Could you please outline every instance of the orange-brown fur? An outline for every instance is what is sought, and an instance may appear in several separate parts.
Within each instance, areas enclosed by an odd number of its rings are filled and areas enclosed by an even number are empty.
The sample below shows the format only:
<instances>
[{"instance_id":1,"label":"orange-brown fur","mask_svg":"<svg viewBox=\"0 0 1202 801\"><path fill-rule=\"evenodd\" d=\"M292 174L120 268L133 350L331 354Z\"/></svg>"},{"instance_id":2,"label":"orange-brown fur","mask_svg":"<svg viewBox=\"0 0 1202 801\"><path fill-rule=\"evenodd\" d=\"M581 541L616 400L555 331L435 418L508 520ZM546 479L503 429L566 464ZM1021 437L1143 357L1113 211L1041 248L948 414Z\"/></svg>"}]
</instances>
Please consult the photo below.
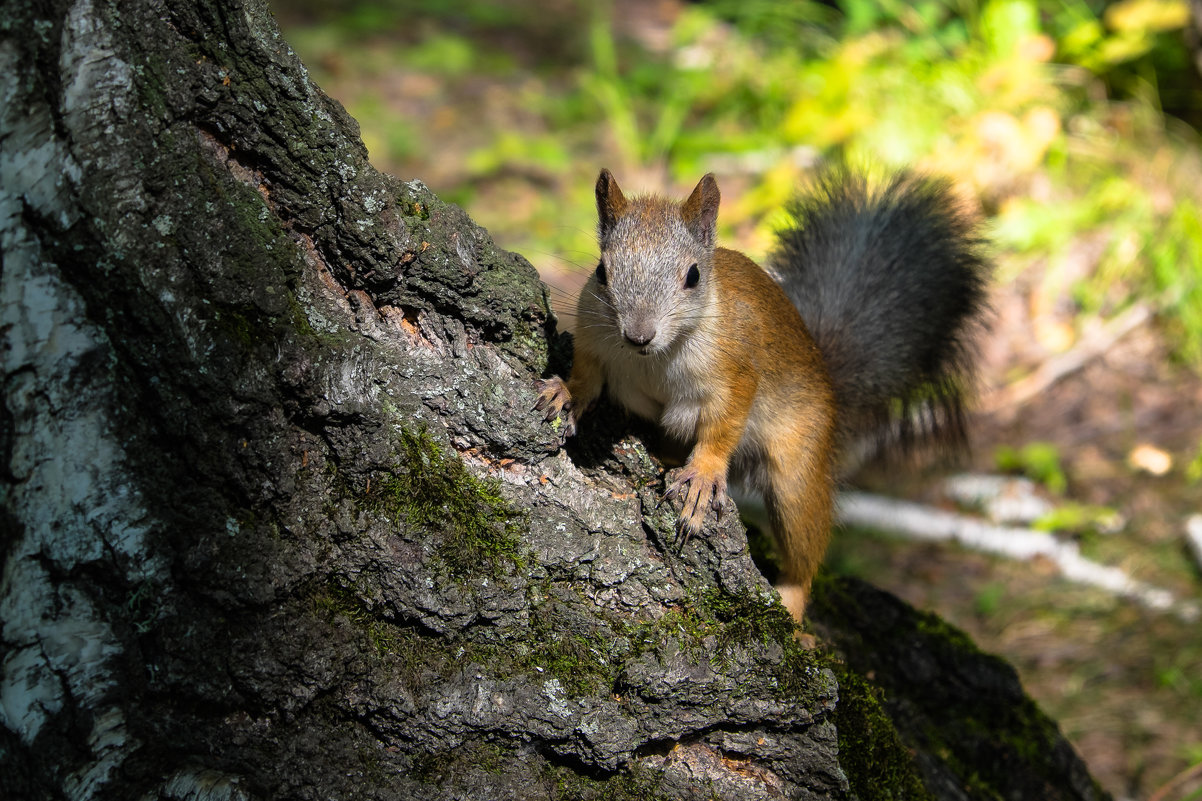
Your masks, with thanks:
<instances>
[{"instance_id":1,"label":"orange-brown fur","mask_svg":"<svg viewBox=\"0 0 1202 801\"><path fill-rule=\"evenodd\" d=\"M810 585L827 547L831 528L835 431L835 401L821 353L814 344L800 316L774 281L754 262L737 251L718 249L715 255L715 272L719 285L719 317L731 322L731 330L744 332L742 336L730 337L718 362L722 383L735 387L737 393L755 392L761 411L741 437L755 448L748 477L751 485L763 492L782 561L778 587L786 606L800 622ZM735 404L714 412L722 425L737 431L745 425ZM728 452L724 471L732 454Z\"/></svg>"}]
</instances>

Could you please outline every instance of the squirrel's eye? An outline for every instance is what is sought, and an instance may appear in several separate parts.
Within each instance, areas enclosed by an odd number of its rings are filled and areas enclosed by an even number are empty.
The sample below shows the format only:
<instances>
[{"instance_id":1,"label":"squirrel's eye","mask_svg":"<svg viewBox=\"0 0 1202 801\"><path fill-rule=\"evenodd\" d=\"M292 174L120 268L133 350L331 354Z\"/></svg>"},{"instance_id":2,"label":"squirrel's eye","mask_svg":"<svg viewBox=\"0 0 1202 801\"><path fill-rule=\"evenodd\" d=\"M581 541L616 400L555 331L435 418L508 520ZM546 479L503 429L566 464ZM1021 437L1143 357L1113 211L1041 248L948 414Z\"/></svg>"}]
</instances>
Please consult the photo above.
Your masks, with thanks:
<instances>
[{"instance_id":1,"label":"squirrel's eye","mask_svg":"<svg viewBox=\"0 0 1202 801\"><path fill-rule=\"evenodd\" d=\"M603 261L598 263L595 273L598 282L601 286L605 286L607 281L607 277L605 265Z\"/></svg>"},{"instance_id":2,"label":"squirrel's eye","mask_svg":"<svg viewBox=\"0 0 1202 801\"><path fill-rule=\"evenodd\" d=\"M697 264L692 264L689 268L685 278L685 288L693 288L698 284L700 277L700 272Z\"/></svg>"}]
</instances>

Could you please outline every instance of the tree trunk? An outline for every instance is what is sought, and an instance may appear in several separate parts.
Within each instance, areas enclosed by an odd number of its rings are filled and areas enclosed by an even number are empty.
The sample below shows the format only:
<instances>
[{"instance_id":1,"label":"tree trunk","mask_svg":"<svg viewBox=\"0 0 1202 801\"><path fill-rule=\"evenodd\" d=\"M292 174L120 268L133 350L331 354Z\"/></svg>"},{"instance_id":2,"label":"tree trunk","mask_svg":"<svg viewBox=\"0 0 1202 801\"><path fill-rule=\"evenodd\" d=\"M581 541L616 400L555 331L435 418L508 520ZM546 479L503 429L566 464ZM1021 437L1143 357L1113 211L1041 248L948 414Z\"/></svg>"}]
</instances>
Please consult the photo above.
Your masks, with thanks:
<instances>
[{"instance_id":1,"label":"tree trunk","mask_svg":"<svg viewBox=\"0 0 1202 801\"><path fill-rule=\"evenodd\" d=\"M623 418L604 409L570 445L532 409L536 376L565 368L544 288L527 262L501 250L457 208L442 203L423 186L376 173L346 112L311 83L260 0L52 0L7 4L0 22L0 331L3 341L0 693L0 794L3 798L803 798L978 797L937 792L945 777L982 773L929 755L957 747L913 741L851 669L874 670L870 655L842 661L798 647L788 618L749 556L744 530L731 515L680 550L659 468ZM1044 797L1098 797L1086 774L1074 792Z\"/></svg>"}]
</instances>

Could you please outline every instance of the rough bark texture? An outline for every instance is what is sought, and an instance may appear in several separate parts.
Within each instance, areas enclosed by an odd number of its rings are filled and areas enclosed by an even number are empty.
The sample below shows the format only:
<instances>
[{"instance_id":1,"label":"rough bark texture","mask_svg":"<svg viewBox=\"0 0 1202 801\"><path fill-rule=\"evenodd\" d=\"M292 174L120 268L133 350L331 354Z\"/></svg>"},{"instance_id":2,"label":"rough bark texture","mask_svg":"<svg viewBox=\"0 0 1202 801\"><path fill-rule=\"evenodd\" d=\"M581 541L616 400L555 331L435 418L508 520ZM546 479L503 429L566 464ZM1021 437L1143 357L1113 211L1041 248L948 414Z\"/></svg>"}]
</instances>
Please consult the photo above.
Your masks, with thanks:
<instances>
[{"instance_id":1,"label":"rough bark texture","mask_svg":"<svg viewBox=\"0 0 1202 801\"><path fill-rule=\"evenodd\" d=\"M872 690L832 657L801 650L733 514L679 551L659 469L623 419L604 410L566 451L556 430L533 412L533 379L561 361L545 292L531 267L417 182L403 183L370 168L353 119L312 85L261 2L204 0L8 3L0 17L0 327L4 401L0 409L0 613L0 798L33 798L923 798L991 797L971 789L940 792L932 781L981 774L978 765L939 766L936 748L913 760ZM1098 797L1086 776L1081 793L1060 798Z\"/></svg>"}]
</instances>

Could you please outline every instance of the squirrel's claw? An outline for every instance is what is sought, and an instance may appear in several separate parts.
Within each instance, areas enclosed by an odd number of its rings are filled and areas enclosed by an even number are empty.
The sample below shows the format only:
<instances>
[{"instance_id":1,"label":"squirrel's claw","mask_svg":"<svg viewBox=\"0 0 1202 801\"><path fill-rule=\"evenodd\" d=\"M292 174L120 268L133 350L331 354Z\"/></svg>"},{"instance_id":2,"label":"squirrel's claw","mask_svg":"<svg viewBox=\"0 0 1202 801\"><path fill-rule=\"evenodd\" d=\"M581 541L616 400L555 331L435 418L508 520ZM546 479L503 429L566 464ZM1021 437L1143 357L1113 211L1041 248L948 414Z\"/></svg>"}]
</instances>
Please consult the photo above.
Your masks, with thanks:
<instances>
[{"instance_id":1,"label":"squirrel's claw","mask_svg":"<svg viewBox=\"0 0 1202 801\"><path fill-rule=\"evenodd\" d=\"M666 498L684 498L678 523L685 534L684 544L691 535L700 531L708 515L711 510L718 514L719 519L727 497L726 489L727 483L724 475L704 475L693 465L687 465L677 471L665 493Z\"/></svg>"},{"instance_id":2,"label":"squirrel's claw","mask_svg":"<svg viewBox=\"0 0 1202 801\"><path fill-rule=\"evenodd\" d=\"M573 411L572 398L565 382L557 376L544 380L536 381L536 388L539 393L534 409L545 412L543 420L550 421L554 419L562 412L564 413L564 431L567 436L572 436L576 430L575 415Z\"/></svg>"}]
</instances>

